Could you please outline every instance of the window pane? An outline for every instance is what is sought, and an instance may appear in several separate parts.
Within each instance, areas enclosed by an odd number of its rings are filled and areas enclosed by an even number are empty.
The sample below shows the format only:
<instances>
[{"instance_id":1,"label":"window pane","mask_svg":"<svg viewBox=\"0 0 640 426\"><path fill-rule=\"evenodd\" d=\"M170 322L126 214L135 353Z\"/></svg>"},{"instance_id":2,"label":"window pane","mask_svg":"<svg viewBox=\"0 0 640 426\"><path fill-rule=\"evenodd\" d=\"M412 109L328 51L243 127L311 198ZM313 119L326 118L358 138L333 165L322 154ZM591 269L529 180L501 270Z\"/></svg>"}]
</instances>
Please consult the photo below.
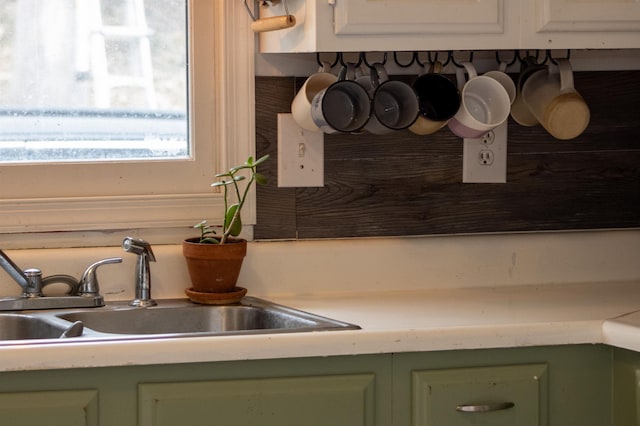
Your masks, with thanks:
<instances>
[{"instance_id":1,"label":"window pane","mask_svg":"<svg viewBox=\"0 0 640 426\"><path fill-rule=\"evenodd\" d=\"M156 159L184 159L190 155L187 134L186 1L180 0L0 0L0 162L29 162L52 161L60 162Z\"/></svg>"}]
</instances>

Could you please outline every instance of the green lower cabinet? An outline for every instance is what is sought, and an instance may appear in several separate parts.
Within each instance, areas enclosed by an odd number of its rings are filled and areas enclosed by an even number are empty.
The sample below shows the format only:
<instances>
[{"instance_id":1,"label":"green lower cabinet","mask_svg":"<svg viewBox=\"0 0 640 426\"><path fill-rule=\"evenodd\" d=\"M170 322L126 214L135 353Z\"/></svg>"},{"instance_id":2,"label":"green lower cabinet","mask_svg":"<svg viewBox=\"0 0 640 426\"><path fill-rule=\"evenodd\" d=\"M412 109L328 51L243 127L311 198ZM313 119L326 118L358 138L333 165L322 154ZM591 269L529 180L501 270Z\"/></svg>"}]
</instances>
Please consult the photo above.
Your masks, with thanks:
<instances>
[{"instance_id":1,"label":"green lower cabinet","mask_svg":"<svg viewBox=\"0 0 640 426\"><path fill-rule=\"evenodd\" d=\"M74 426L88 425L111 426L271 426L459 426L640 426L640 354L600 345L568 345L560 346L448 351L183 364L11 372L0 373L0 426Z\"/></svg>"},{"instance_id":2,"label":"green lower cabinet","mask_svg":"<svg viewBox=\"0 0 640 426\"><path fill-rule=\"evenodd\" d=\"M640 425L640 353L622 349L615 349L613 360L613 380L614 384L613 395L613 426L636 426Z\"/></svg>"},{"instance_id":3,"label":"green lower cabinet","mask_svg":"<svg viewBox=\"0 0 640 426\"><path fill-rule=\"evenodd\" d=\"M393 386L394 392L393 426L455 426L459 425L524 426L612 426L612 401L611 347L603 345L564 345L566 346L528 347L508 349L488 349L394 354ZM459 411L455 409L459 406L487 406L494 411L481 412Z\"/></svg>"},{"instance_id":4,"label":"green lower cabinet","mask_svg":"<svg viewBox=\"0 0 640 426\"><path fill-rule=\"evenodd\" d=\"M94 390L83 390L71 391L55 390L53 391L29 392L0 393L0 424L8 426L33 426L37 425L56 426L98 426L98 392Z\"/></svg>"},{"instance_id":5,"label":"green lower cabinet","mask_svg":"<svg viewBox=\"0 0 640 426\"><path fill-rule=\"evenodd\" d=\"M375 374L360 375L343 375L316 377L274 378L269 379L213 381L178 383L144 384L139 385L140 426L172 426L183 424L194 426L245 426L249 425L272 426L334 426L338 425L371 426L375 425Z\"/></svg>"},{"instance_id":6,"label":"green lower cabinet","mask_svg":"<svg viewBox=\"0 0 640 426\"><path fill-rule=\"evenodd\" d=\"M121 426L153 425L188 426L264 426L273 425L318 426L392 426L392 354L371 355L181 364L13 372L0 373L0 426L74 426L78 425Z\"/></svg>"},{"instance_id":7,"label":"green lower cabinet","mask_svg":"<svg viewBox=\"0 0 640 426\"><path fill-rule=\"evenodd\" d=\"M481 425L494 426L538 426L547 424L547 395L548 377L546 364L512 366L465 368L418 371L412 372L412 426L438 426L442 425L453 426Z\"/></svg>"}]
</instances>

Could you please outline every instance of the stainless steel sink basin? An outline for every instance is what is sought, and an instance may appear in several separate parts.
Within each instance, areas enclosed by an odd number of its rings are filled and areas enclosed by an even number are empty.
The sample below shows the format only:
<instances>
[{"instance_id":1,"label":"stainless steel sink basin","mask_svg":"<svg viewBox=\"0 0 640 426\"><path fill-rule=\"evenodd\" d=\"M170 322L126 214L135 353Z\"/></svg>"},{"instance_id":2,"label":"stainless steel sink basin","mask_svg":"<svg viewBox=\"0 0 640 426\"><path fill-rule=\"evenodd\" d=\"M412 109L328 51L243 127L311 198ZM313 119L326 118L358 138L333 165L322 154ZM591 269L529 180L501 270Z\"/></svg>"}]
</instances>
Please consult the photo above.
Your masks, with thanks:
<instances>
[{"instance_id":1,"label":"stainless steel sink basin","mask_svg":"<svg viewBox=\"0 0 640 426\"><path fill-rule=\"evenodd\" d=\"M0 340L14 340L59 338L65 332L67 328L62 325L53 324L42 318L36 317L30 315L16 314L0 314Z\"/></svg>"},{"instance_id":2,"label":"stainless steel sink basin","mask_svg":"<svg viewBox=\"0 0 640 426\"><path fill-rule=\"evenodd\" d=\"M58 338L73 325L82 327L79 333L67 337L64 341L90 340L139 339L248 334L284 333L357 329L358 326L279 305L257 298L245 297L239 304L216 306L195 304L185 299L158 300L158 306L143 308L129 306L127 302L112 302L103 307L40 311L24 311L18 314L0 314L0 344L16 344L15 340L35 339L55 339L59 342ZM43 343L43 340L38 340L33 343Z\"/></svg>"},{"instance_id":3,"label":"stainless steel sink basin","mask_svg":"<svg viewBox=\"0 0 640 426\"><path fill-rule=\"evenodd\" d=\"M197 333L220 334L239 333L312 331L344 328L350 325L318 316L251 298L245 298L241 304L221 306L196 305L185 301L173 301L162 303L155 307L145 308L133 308L126 305L114 305L105 309L86 310L56 315L67 321L82 321L86 327L99 332L117 334L190 334Z\"/></svg>"}]
</instances>

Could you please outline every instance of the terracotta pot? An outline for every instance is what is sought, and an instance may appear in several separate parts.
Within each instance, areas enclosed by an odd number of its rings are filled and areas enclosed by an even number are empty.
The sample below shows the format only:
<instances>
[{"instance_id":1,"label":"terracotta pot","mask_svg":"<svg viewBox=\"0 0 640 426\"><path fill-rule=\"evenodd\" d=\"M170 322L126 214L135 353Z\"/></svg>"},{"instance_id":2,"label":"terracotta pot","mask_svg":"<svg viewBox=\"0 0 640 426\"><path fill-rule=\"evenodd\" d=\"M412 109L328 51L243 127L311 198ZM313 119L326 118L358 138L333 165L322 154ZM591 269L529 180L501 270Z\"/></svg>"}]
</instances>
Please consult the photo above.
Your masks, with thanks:
<instances>
[{"instance_id":1,"label":"terracotta pot","mask_svg":"<svg viewBox=\"0 0 640 426\"><path fill-rule=\"evenodd\" d=\"M242 239L229 239L226 244L202 244L198 242L199 238L192 238L183 241L182 247L194 291L210 293L225 293L234 291L246 252L247 246L247 241Z\"/></svg>"}]
</instances>

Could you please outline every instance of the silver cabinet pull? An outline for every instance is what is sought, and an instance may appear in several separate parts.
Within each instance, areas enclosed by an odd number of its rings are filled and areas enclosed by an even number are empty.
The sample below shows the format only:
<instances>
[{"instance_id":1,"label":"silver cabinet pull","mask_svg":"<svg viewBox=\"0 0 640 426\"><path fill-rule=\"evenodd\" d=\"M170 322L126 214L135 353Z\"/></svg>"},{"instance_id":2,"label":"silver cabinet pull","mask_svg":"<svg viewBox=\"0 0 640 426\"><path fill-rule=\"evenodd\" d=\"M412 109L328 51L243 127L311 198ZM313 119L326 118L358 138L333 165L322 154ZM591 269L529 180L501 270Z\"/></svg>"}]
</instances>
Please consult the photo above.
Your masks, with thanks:
<instances>
[{"instance_id":1,"label":"silver cabinet pull","mask_svg":"<svg viewBox=\"0 0 640 426\"><path fill-rule=\"evenodd\" d=\"M512 408L516 405L512 402L499 402L501 403L478 404L465 404L456 406L456 411L470 413L477 413L498 411Z\"/></svg>"}]
</instances>

